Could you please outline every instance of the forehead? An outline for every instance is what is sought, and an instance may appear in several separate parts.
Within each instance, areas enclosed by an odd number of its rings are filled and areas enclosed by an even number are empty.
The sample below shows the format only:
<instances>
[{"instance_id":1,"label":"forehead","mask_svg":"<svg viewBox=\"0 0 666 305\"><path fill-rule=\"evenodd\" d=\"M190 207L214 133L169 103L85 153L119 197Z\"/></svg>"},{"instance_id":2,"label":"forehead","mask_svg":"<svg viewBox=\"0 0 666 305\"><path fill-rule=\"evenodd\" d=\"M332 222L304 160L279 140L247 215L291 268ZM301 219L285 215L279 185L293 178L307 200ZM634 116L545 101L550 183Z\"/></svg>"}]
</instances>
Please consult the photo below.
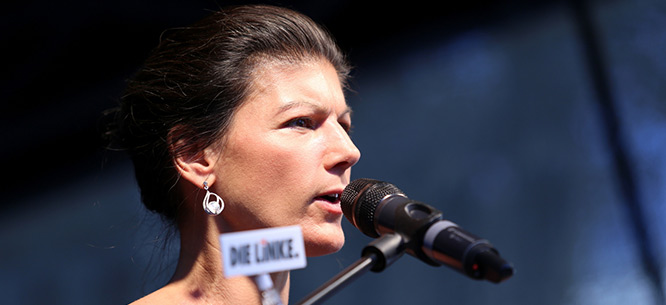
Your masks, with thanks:
<instances>
[{"instance_id":1,"label":"forehead","mask_svg":"<svg viewBox=\"0 0 666 305\"><path fill-rule=\"evenodd\" d=\"M304 102L323 104L335 104L342 103L346 105L343 90L336 69L326 60L314 60L295 62L273 61L259 65L252 74L247 102L254 100L264 100L269 99L277 103L277 107L285 103Z\"/></svg>"}]
</instances>

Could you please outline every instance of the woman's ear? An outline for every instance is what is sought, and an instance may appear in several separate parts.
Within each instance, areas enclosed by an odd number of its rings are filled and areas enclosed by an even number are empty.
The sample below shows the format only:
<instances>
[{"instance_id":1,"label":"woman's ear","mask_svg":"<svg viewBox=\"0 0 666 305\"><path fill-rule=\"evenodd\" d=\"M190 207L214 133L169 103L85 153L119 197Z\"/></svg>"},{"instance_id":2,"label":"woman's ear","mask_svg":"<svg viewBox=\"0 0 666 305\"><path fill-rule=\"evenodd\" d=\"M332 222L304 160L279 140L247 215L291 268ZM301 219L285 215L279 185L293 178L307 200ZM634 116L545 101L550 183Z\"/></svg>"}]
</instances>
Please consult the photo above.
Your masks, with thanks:
<instances>
[{"instance_id":1,"label":"woman's ear","mask_svg":"<svg viewBox=\"0 0 666 305\"><path fill-rule=\"evenodd\" d=\"M208 181L208 185L213 185L216 179L215 172L215 165L218 158L211 148L207 148L202 152L200 152L193 155L182 154L174 158L174 162L181 177L189 181L194 185L202 189L204 181Z\"/></svg>"},{"instance_id":2,"label":"woman's ear","mask_svg":"<svg viewBox=\"0 0 666 305\"><path fill-rule=\"evenodd\" d=\"M202 150L198 150L197 145L187 145L184 139L192 139L188 134L188 129L181 126L176 126L169 132L168 137L169 148L172 156L174 164L181 177L189 181L195 186L202 189L204 181L208 181L208 185L212 185L215 181L215 166L218 159L218 155L213 145Z\"/></svg>"}]
</instances>

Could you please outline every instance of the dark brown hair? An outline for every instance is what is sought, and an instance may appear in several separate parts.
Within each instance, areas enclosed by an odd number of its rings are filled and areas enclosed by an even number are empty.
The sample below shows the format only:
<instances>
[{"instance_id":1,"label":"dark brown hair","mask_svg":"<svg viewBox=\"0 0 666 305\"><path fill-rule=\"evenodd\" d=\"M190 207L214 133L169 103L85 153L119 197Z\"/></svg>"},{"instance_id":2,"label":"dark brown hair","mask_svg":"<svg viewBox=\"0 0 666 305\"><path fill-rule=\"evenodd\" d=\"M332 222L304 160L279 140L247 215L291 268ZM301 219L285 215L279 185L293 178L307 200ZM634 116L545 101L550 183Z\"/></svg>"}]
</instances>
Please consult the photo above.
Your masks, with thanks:
<instances>
[{"instance_id":1,"label":"dark brown hair","mask_svg":"<svg viewBox=\"0 0 666 305\"><path fill-rule=\"evenodd\" d=\"M238 6L221 10L190 26L166 31L140 71L130 80L117 113L116 141L128 152L134 164L136 178L141 191L142 201L148 209L161 214L170 220L175 220L182 195L177 192L178 173L173 164L174 157L186 155L194 156L223 137L235 111L248 96L254 72L264 64L276 61L294 63L322 59L328 60L336 69L342 83L346 84L349 68L342 54L330 35L308 17L288 9L270 6Z\"/></svg>"}]
</instances>

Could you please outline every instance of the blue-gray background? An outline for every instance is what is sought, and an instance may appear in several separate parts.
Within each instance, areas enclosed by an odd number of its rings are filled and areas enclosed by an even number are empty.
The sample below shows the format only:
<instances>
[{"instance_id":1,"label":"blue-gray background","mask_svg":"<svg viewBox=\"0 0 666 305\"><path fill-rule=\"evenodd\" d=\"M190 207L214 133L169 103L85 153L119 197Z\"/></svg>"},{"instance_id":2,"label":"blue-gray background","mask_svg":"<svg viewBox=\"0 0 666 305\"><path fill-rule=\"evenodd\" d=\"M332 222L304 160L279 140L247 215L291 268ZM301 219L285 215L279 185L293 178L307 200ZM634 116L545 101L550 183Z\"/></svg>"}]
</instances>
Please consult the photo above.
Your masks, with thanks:
<instances>
[{"instance_id":1,"label":"blue-gray background","mask_svg":"<svg viewBox=\"0 0 666 305\"><path fill-rule=\"evenodd\" d=\"M434 268L406 255L382 273L368 273L331 298L328 304L659 304L666 254L666 155L666 3L658 0L628 0L588 1L593 33L600 50L590 58L601 60L603 70L592 69L573 8L569 1L520 1L516 0L434 4L423 1L365 4L349 1L273 1L305 12L331 30L356 67L348 101L355 110L353 138L363 155L351 178L369 177L389 181L403 189L411 198L431 204L469 231L489 239L517 269L517 275L500 285L468 279L445 267ZM165 228L141 207L130 164L122 154L104 152L98 135L101 112L113 106L127 77L140 65L164 28L189 24L226 1L10 1L2 10L3 71L0 151L4 170L0 203L0 304L125 304L161 286L170 275L178 240L170 239ZM358 259L361 248L371 241L344 221L347 243L341 252L309 261L308 269L293 271L292 304ZM618 171L608 136L612 126L617 127L628 172ZM602 101L611 100L617 117L609 125L602 115ZM594 83L605 79L610 97L603 99ZM637 191L627 196L621 185L632 180ZM657 265L645 269L646 245ZM638 218L631 218L631 202L642 210Z\"/></svg>"}]
</instances>

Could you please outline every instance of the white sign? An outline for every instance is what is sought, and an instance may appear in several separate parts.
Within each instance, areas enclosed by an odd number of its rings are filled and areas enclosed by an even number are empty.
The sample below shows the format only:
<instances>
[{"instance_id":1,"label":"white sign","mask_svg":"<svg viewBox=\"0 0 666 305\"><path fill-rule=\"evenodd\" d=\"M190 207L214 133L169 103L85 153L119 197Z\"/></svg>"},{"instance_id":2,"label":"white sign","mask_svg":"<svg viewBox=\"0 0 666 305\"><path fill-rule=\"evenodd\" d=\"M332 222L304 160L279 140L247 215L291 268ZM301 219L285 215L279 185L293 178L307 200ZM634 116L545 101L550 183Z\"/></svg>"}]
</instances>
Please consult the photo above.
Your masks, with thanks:
<instances>
[{"instance_id":1,"label":"white sign","mask_svg":"<svg viewBox=\"0 0 666 305\"><path fill-rule=\"evenodd\" d=\"M222 258L225 278L239 275L255 275L302 268L306 267L306 258L302 234L300 226L282 227L220 234L220 240L222 251Z\"/></svg>"}]
</instances>

